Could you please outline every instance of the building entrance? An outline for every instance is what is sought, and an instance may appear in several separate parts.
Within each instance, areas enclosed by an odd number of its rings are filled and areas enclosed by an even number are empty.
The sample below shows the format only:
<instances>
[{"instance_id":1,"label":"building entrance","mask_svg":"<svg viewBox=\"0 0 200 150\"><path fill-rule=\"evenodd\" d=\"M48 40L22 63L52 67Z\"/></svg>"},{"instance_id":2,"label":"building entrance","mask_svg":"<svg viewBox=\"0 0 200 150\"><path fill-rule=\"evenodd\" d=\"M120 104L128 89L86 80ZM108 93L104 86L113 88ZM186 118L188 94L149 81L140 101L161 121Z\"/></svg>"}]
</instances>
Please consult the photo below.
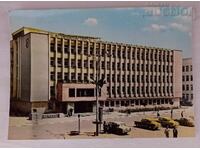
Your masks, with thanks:
<instances>
[{"instance_id":1,"label":"building entrance","mask_svg":"<svg viewBox=\"0 0 200 150\"><path fill-rule=\"evenodd\" d=\"M93 102L75 102L74 105L74 112L77 113L94 112L93 111Z\"/></svg>"}]
</instances>

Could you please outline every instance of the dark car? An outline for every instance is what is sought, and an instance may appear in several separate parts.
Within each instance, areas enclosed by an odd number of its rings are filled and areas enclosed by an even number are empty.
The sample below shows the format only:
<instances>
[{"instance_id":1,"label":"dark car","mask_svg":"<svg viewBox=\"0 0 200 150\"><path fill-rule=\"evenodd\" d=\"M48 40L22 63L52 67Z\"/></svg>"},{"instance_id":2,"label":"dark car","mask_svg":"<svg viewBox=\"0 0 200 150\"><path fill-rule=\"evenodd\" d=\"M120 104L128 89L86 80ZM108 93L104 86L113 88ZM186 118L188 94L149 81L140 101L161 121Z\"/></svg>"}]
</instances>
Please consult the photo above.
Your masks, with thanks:
<instances>
[{"instance_id":1,"label":"dark car","mask_svg":"<svg viewBox=\"0 0 200 150\"><path fill-rule=\"evenodd\" d=\"M131 130L131 128L127 126L126 125L125 123L121 122L105 122L104 125L104 132L107 133L111 133L119 135L124 135L128 134Z\"/></svg>"}]
</instances>

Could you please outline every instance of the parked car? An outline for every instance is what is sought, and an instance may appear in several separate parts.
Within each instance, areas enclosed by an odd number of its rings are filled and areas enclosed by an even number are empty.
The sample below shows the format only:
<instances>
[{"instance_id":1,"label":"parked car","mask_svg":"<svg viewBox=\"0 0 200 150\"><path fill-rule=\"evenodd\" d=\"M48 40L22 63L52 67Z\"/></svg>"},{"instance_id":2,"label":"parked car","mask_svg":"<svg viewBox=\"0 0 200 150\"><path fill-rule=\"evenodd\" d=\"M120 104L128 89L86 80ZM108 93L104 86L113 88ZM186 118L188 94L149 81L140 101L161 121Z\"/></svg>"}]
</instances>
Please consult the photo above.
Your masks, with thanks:
<instances>
[{"instance_id":1,"label":"parked car","mask_svg":"<svg viewBox=\"0 0 200 150\"><path fill-rule=\"evenodd\" d=\"M192 119L185 118L182 118L174 120L177 121L181 126L185 126L194 127L194 123L190 120Z\"/></svg>"},{"instance_id":2,"label":"parked car","mask_svg":"<svg viewBox=\"0 0 200 150\"><path fill-rule=\"evenodd\" d=\"M135 126L141 128L152 130L158 130L161 126L161 124L157 122L159 120L152 118L144 118L146 119L142 119L141 121L135 121Z\"/></svg>"},{"instance_id":3,"label":"parked car","mask_svg":"<svg viewBox=\"0 0 200 150\"><path fill-rule=\"evenodd\" d=\"M179 123L170 118L166 117L160 117L158 120L158 121L163 127L167 127L171 128L176 127L180 124Z\"/></svg>"},{"instance_id":4,"label":"parked car","mask_svg":"<svg viewBox=\"0 0 200 150\"><path fill-rule=\"evenodd\" d=\"M104 125L104 132L107 133L111 133L120 135L124 135L128 134L131 130L131 128L127 126L124 122L105 122Z\"/></svg>"}]
</instances>

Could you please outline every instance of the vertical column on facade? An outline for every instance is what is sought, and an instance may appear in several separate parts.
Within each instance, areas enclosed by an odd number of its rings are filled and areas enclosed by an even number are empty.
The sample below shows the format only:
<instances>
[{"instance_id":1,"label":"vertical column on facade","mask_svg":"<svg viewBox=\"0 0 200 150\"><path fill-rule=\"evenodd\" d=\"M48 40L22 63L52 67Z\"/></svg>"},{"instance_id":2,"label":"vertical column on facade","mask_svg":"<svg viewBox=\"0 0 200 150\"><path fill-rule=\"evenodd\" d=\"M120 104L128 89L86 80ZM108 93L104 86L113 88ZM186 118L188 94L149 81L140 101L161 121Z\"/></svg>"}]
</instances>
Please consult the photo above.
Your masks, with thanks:
<instances>
[{"instance_id":1,"label":"vertical column on facade","mask_svg":"<svg viewBox=\"0 0 200 150\"><path fill-rule=\"evenodd\" d=\"M69 39L69 56L68 54L69 62L69 75L68 73L69 77L69 80L71 80L71 39Z\"/></svg>"},{"instance_id":2,"label":"vertical column on facade","mask_svg":"<svg viewBox=\"0 0 200 150\"><path fill-rule=\"evenodd\" d=\"M49 33L48 38L48 46L49 44L48 48L49 46L48 53L49 57L48 55L48 62L49 60L48 65L48 69L49 67L48 72L48 96L49 100L51 96L50 94L50 90L51 80L50 74L51 76L51 61L50 63L51 59L49 58L51 58L50 54L51 52L50 48L51 48L50 44L51 46L51 37Z\"/></svg>"},{"instance_id":3,"label":"vertical column on facade","mask_svg":"<svg viewBox=\"0 0 200 150\"><path fill-rule=\"evenodd\" d=\"M113 82L114 82L114 89L116 94L116 97L119 96L117 91L117 50L118 48L117 47L119 46L115 45L115 58L113 59L115 64L114 73L115 74L115 80ZM111 59L111 62L110 63L111 63L111 67L112 67L112 59ZM110 76L112 78L112 73ZM112 72L112 68L111 68L111 72ZM111 58L112 58L112 57Z\"/></svg>"},{"instance_id":4,"label":"vertical column on facade","mask_svg":"<svg viewBox=\"0 0 200 150\"><path fill-rule=\"evenodd\" d=\"M81 80L84 81L84 41L82 41L81 44Z\"/></svg>"},{"instance_id":5,"label":"vertical column on facade","mask_svg":"<svg viewBox=\"0 0 200 150\"><path fill-rule=\"evenodd\" d=\"M134 84L135 88L134 86L135 92L135 96L138 97L137 88L138 87L137 78L138 71L137 70L137 62L138 64L137 55L138 47L136 47L135 50L134 55L136 56L134 57L135 59L134 63L136 64L134 64L135 68L135 75L134 73L135 80L134 78L135 82L135 86Z\"/></svg>"},{"instance_id":6,"label":"vertical column on facade","mask_svg":"<svg viewBox=\"0 0 200 150\"><path fill-rule=\"evenodd\" d=\"M151 88L153 89L151 95L152 93L152 97L155 97L156 95L155 87L156 85L155 78L156 72L155 67L156 63L155 58L155 50L153 47L152 52L153 57L152 60L152 67L153 65L152 72L152 77L153 81L152 79L152 84Z\"/></svg>"},{"instance_id":7,"label":"vertical column on facade","mask_svg":"<svg viewBox=\"0 0 200 150\"><path fill-rule=\"evenodd\" d=\"M112 81L112 55L110 55L110 60L109 58L110 63L109 61L110 68L109 73L110 80L109 85L109 90L110 96L111 98L113 93L112 92L112 86L114 81ZM111 54L112 54L112 53L111 52Z\"/></svg>"},{"instance_id":8,"label":"vertical column on facade","mask_svg":"<svg viewBox=\"0 0 200 150\"><path fill-rule=\"evenodd\" d=\"M77 64L78 60L78 54L79 56L78 51L78 41L76 38L75 43L75 80L78 81L78 62Z\"/></svg>"},{"instance_id":9,"label":"vertical column on facade","mask_svg":"<svg viewBox=\"0 0 200 150\"><path fill-rule=\"evenodd\" d=\"M61 43L62 41L62 47L61 45L62 51L62 57L61 55L62 59L62 80L64 80L64 74L65 70L63 69L65 69L64 62L64 45L65 41L63 37L62 39Z\"/></svg>"},{"instance_id":10,"label":"vertical column on facade","mask_svg":"<svg viewBox=\"0 0 200 150\"><path fill-rule=\"evenodd\" d=\"M101 55L100 45L99 45L99 49L98 50L100 51L98 53L95 45L96 56L97 55L97 57L100 59L99 65L100 65L99 76L100 77L100 80L102 78L102 55ZM105 78L105 81L107 80L107 78ZM107 63L105 62L105 63ZM96 45L96 44L95 44ZM105 73L106 74L106 73Z\"/></svg>"},{"instance_id":11,"label":"vertical column on facade","mask_svg":"<svg viewBox=\"0 0 200 150\"><path fill-rule=\"evenodd\" d=\"M133 82L132 77L133 73L132 66L133 62L132 57L133 59L132 54L133 56L133 50L132 45L129 50L130 50L129 54L130 53L129 59L129 63L130 67L129 65L130 69L130 73L129 71L130 79L130 84L129 82L130 87L129 85L130 89L129 88L130 91L130 97L133 97L133 91L132 90L133 86Z\"/></svg>"},{"instance_id":12,"label":"vertical column on facade","mask_svg":"<svg viewBox=\"0 0 200 150\"><path fill-rule=\"evenodd\" d=\"M54 83L55 87L55 95L57 95L57 89L56 91L57 87L58 76L57 75L58 69L57 64L58 66L57 62L57 58L58 60L57 55L59 54L57 54L58 40L56 35L55 40L55 85Z\"/></svg>"},{"instance_id":13,"label":"vertical column on facade","mask_svg":"<svg viewBox=\"0 0 200 150\"><path fill-rule=\"evenodd\" d=\"M167 83L168 85L167 80L167 70L166 57L166 49L164 52L164 57L163 55L164 59L163 62L164 60L164 66L165 70L164 75L165 80L163 81L165 81L164 84L165 91L164 89L165 96L169 96L167 94Z\"/></svg>"},{"instance_id":14,"label":"vertical column on facade","mask_svg":"<svg viewBox=\"0 0 200 150\"><path fill-rule=\"evenodd\" d=\"M128 63L127 58L127 46L125 46L125 62L124 60L125 66L125 71L124 76L125 74L125 84L124 82L125 88L125 97L128 97L127 86L128 86L127 79L127 70L128 72L127 67L127 61Z\"/></svg>"},{"instance_id":15,"label":"vertical column on facade","mask_svg":"<svg viewBox=\"0 0 200 150\"><path fill-rule=\"evenodd\" d=\"M107 57L110 55L110 52L107 51L108 47L107 44L105 44L105 52L106 52L106 54L104 54L104 77L105 77L105 79L107 79ZM111 51L112 47L110 48ZM110 45L111 46L111 45Z\"/></svg>"},{"instance_id":16,"label":"vertical column on facade","mask_svg":"<svg viewBox=\"0 0 200 150\"><path fill-rule=\"evenodd\" d=\"M87 62L88 66L87 71L87 77L89 82L90 80L90 43L91 42L87 41L88 45L88 57Z\"/></svg>"},{"instance_id":17,"label":"vertical column on facade","mask_svg":"<svg viewBox=\"0 0 200 150\"><path fill-rule=\"evenodd\" d=\"M151 51L152 50L148 49L148 59L147 63L148 67L148 76L147 74L148 78L148 84L147 82L148 90L148 94L149 92L148 97L151 97L151 92L150 89L151 91L150 85L151 87L151 82L150 77L152 73L151 70L151 65L152 63L150 55L151 57Z\"/></svg>"},{"instance_id":18,"label":"vertical column on facade","mask_svg":"<svg viewBox=\"0 0 200 150\"><path fill-rule=\"evenodd\" d=\"M147 84L146 83L146 74L147 76L146 69L146 58L147 60L146 55L147 51L145 47L143 50L143 52L144 56L142 57L144 58L143 63L144 68L142 69L144 69L143 74L143 79L144 77L143 84L143 91L144 89L143 93L144 92L143 96L146 97L147 96L146 89Z\"/></svg>"},{"instance_id":19,"label":"vertical column on facade","mask_svg":"<svg viewBox=\"0 0 200 150\"><path fill-rule=\"evenodd\" d=\"M122 47L124 46L120 45L120 84L119 82L120 90L120 95L122 96L123 91L122 90L122 52L123 48Z\"/></svg>"},{"instance_id":20,"label":"vertical column on facade","mask_svg":"<svg viewBox=\"0 0 200 150\"><path fill-rule=\"evenodd\" d=\"M17 69L18 67L17 72L17 87L16 85L17 89L17 98L20 98L21 96L21 39L19 36L17 39Z\"/></svg>"},{"instance_id":21,"label":"vertical column on facade","mask_svg":"<svg viewBox=\"0 0 200 150\"><path fill-rule=\"evenodd\" d=\"M157 84L156 82L157 90L157 96L159 97L160 96L159 89L159 83L160 85L159 78L159 72L160 74L159 69L160 60L159 62L159 57L158 53L159 55L159 50L156 50L156 55L157 59L156 57L157 63L156 64L157 68L156 66L157 70L156 70Z\"/></svg>"},{"instance_id":22,"label":"vertical column on facade","mask_svg":"<svg viewBox=\"0 0 200 150\"><path fill-rule=\"evenodd\" d=\"M163 74L163 70L162 65L163 65L162 60L162 50L159 50L159 54L158 52L159 56L158 54L159 58L158 56L159 60L160 64L159 62L160 65L159 65L161 69L160 70L160 88L159 86L160 89L160 93L159 91L161 98L163 96L163 92L162 88L163 84L163 76L162 78ZM160 57L161 55L161 59Z\"/></svg>"},{"instance_id":23,"label":"vertical column on facade","mask_svg":"<svg viewBox=\"0 0 200 150\"><path fill-rule=\"evenodd\" d=\"M96 44L94 41L93 46L93 56L90 57L93 58L94 67L93 70L93 76L95 80L96 78L96 74L100 79L100 70L102 69L99 70L100 65L101 61L99 61L99 57L96 53L96 48L95 50ZM98 76L97 74L98 71Z\"/></svg>"},{"instance_id":24,"label":"vertical column on facade","mask_svg":"<svg viewBox=\"0 0 200 150\"><path fill-rule=\"evenodd\" d=\"M169 69L171 70L172 80L172 89L173 87L171 94L171 96L173 96L175 91L175 87L174 89L175 84L173 83L175 83L174 78L174 69L173 65L174 67L173 62L174 62L171 58L172 55L174 55L174 51L171 51L170 53L169 60L170 64L170 68ZM172 66L172 70L171 68ZM173 56L173 58L174 58L174 57ZM171 89L170 90L171 92Z\"/></svg>"},{"instance_id":25,"label":"vertical column on facade","mask_svg":"<svg viewBox=\"0 0 200 150\"><path fill-rule=\"evenodd\" d=\"M142 60L141 59L141 55L142 53L141 52L143 51L141 47L139 50L139 60L138 65L139 63L139 69L138 73L139 77L139 85L138 83L139 89L139 97L143 96L142 95L142 91L141 93L142 89L141 91L142 87L141 89L142 85L142 81L141 83L142 79L141 81L141 76L143 73L141 69Z\"/></svg>"}]
</instances>

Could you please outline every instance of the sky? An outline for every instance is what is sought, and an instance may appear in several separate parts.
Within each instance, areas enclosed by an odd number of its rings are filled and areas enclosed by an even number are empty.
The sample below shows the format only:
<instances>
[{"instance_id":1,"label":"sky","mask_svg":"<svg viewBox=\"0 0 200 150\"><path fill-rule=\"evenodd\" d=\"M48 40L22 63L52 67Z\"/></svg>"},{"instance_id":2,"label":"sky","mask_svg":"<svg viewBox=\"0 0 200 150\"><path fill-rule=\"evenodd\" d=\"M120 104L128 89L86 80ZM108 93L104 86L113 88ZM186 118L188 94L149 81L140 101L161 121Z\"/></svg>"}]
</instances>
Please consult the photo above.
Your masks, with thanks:
<instances>
[{"instance_id":1,"label":"sky","mask_svg":"<svg viewBox=\"0 0 200 150\"><path fill-rule=\"evenodd\" d=\"M24 26L42 29L49 31L62 33L79 35L100 37L104 41L109 41L132 44L137 45L142 45L155 47L159 47L171 49L182 50L183 52L183 57L191 57L192 41L192 8L176 7L133 7L131 8L107 8L85 9L57 9L35 10L15 10L10 13L10 19L11 31L13 32Z\"/></svg>"}]
</instances>

